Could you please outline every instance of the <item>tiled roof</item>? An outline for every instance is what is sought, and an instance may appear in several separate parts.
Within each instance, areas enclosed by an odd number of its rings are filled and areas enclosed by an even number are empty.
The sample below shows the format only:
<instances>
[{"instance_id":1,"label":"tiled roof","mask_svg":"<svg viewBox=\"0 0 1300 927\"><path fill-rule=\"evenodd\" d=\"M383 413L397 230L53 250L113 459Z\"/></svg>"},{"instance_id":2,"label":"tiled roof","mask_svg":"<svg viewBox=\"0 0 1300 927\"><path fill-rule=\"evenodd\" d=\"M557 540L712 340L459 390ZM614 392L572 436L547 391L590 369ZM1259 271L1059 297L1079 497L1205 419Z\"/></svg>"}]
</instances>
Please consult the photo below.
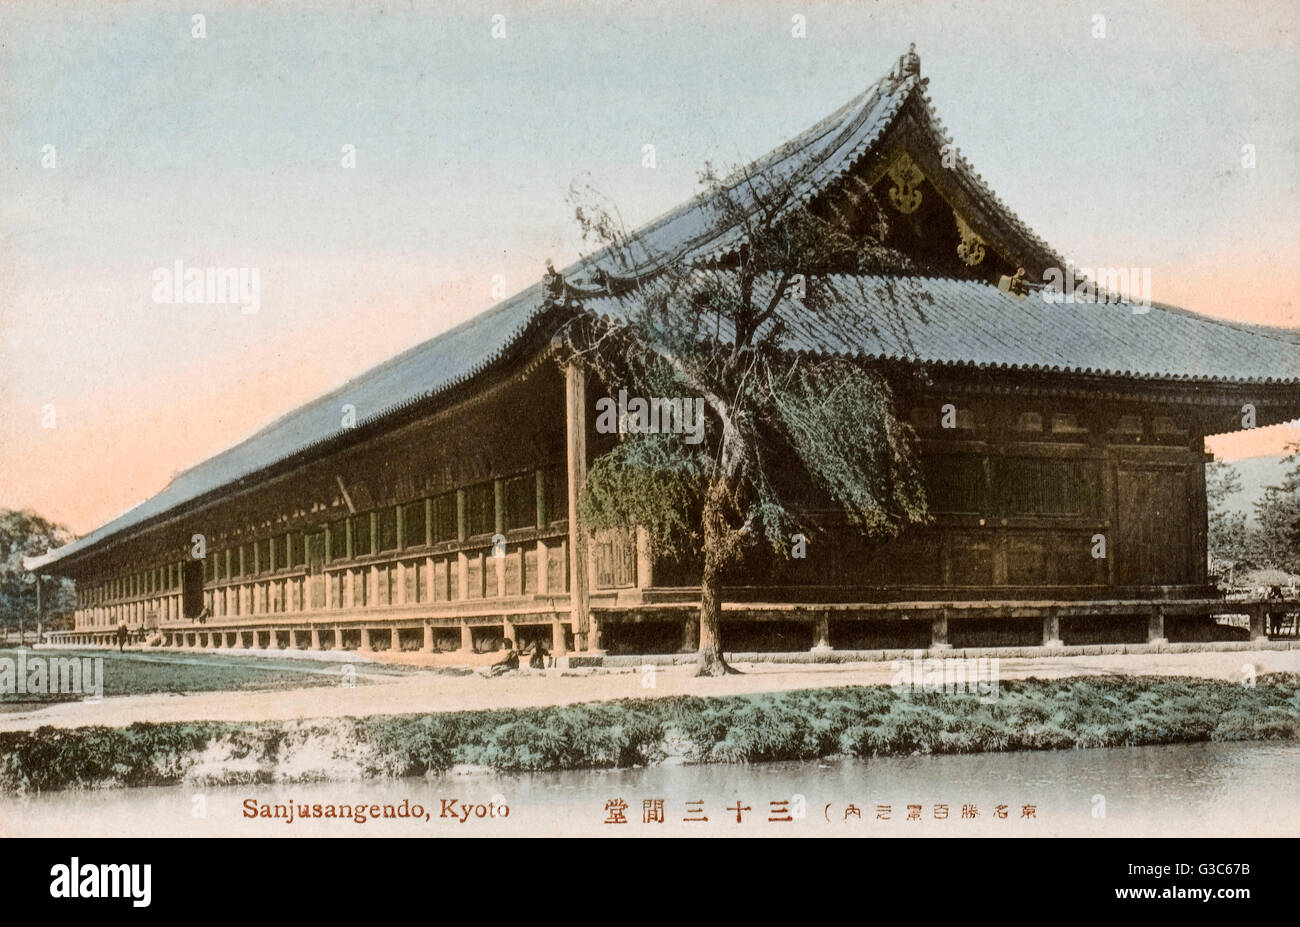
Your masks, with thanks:
<instances>
[{"instance_id":1,"label":"tiled roof","mask_svg":"<svg viewBox=\"0 0 1300 927\"><path fill-rule=\"evenodd\" d=\"M176 475L161 492L73 543L27 562L31 570L85 549L118 533L239 480L342 434L343 404L354 406L357 427L382 418L426 397L433 396L466 381L500 358L523 334L541 306L540 285L535 285L472 319L385 362L335 390L279 418L244 441Z\"/></svg>"},{"instance_id":2,"label":"tiled roof","mask_svg":"<svg viewBox=\"0 0 1300 927\"><path fill-rule=\"evenodd\" d=\"M839 355L871 360L902 360L1006 370L1049 371L1141 379L1263 384L1300 384L1300 332L1218 320L1159 303L1146 307L1123 303L1051 303L1037 293L1020 300L982 282L936 278L833 275L829 279L836 295L834 305L819 315L792 299L781 302L778 315L786 326L788 349L818 355ZM590 299L584 304L589 311L611 319L625 318L636 309L631 296Z\"/></svg>"},{"instance_id":3,"label":"tiled roof","mask_svg":"<svg viewBox=\"0 0 1300 927\"><path fill-rule=\"evenodd\" d=\"M918 75L882 78L828 117L724 181L725 195L732 205L743 207L753 204L748 178L760 176L777 183L794 180L798 201L807 202L851 170L882 135L912 93L921 85ZM710 196L694 198L635 231L637 271L672 260L697 262L724 257L741 243L744 231L739 227L719 228L719 217L710 206ZM588 266L608 264L600 253L587 262ZM604 268L614 273L628 273L630 269L610 264Z\"/></svg>"},{"instance_id":4,"label":"tiled roof","mask_svg":"<svg viewBox=\"0 0 1300 927\"><path fill-rule=\"evenodd\" d=\"M981 283L919 278L866 278L860 296L844 301L844 312L862 326L826 325L796 311L787 312L793 349L885 358L913 357L928 362L1022 369L1082 371L1125 376L1241 382L1295 382L1300 376L1295 344L1284 332L1211 320L1163 306L1139 316L1124 306L1052 306L1032 297L1020 303ZM507 352L545 309L540 286L535 285L455 328L409 350L326 395L283 416L243 442L177 475L160 493L75 542L27 562L29 570L55 563L340 436L343 403L354 405L358 426L374 421L469 380ZM800 199L811 199L866 158L913 94L924 93L924 80L901 66L819 123L739 173L729 196L743 203L746 174L798 178ZM705 198L695 198L636 231L650 265L670 260L704 261L726 255L741 242L739 229L720 227ZM955 173L965 190L1034 248L1051 255L1050 249L1007 210L962 158ZM879 329L884 300L895 300L909 335ZM588 310L615 315L625 310L612 296L588 301ZM948 138L925 100L926 129L944 144ZM599 254L564 270L568 277L608 262Z\"/></svg>"}]
</instances>

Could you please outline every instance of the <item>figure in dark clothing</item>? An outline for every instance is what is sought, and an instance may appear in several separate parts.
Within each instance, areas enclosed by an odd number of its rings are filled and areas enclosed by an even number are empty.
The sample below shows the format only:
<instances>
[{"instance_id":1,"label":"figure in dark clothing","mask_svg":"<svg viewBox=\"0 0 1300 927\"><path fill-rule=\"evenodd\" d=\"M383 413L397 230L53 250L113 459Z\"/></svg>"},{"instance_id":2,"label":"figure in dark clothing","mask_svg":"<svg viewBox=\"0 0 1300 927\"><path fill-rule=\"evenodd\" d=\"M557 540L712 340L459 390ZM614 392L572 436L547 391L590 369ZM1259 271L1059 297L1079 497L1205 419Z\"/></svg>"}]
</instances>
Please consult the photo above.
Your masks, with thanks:
<instances>
[{"instance_id":1,"label":"figure in dark clothing","mask_svg":"<svg viewBox=\"0 0 1300 927\"><path fill-rule=\"evenodd\" d=\"M1267 613L1268 626L1267 633L1271 636L1277 636L1286 618L1286 611L1271 611ZM1280 601L1284 600L1284 595L1280 585L1273 585L1270 589L1266 597L1269 600L1275 600Z\"/></svg>"},{"instance_id":2,"label":"figure in dark clothing","mask_svg":"<svg viewBox=\"0 0 1300 927\"><path fill-rule=\"evenodd\" d=\"M116 631L117 641L119 645L119 652L124 652L124 645L128 637L128 630L125 625L119 624Z\"/></svg>"},{"instance_id":3,"label":"figure in dark clothing","mask_svg":"<svg viewBox=\"0 0 1300 927\"><path fill-rule=\"evenodd\" d=\"M546 665L546 657L550 654L540 642L535 644L531 657L529 660L529 669L545 669Z\"/></svg>"},{"instance_id":4,"label":"figure in dark clothing","mask_svg":"<svg viewBox=\"0 0 1300 927\"><path fill-rule=\"evenodd\" d=\"M509 672L519 670L519 653L515 650L513 639L505 638L503 644L504 656L496 663L492 665L489 671L489 675L494 677Z\"/></svg>"}]
</instances>

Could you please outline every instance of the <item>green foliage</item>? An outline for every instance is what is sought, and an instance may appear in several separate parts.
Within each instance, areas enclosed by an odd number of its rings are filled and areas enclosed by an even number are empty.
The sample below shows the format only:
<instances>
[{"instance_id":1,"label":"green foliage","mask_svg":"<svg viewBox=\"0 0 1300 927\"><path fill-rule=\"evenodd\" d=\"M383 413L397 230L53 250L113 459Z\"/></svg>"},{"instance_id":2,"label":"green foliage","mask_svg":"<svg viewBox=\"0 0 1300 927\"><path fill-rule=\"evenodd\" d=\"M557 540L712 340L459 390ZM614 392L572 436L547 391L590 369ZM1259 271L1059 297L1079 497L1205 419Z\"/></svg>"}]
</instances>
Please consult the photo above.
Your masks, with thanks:
<instances>
[{"instance_id":1,"label":"green foliage","mask_svg":"<svg viewBox=\"0 0 1300 927\"><path fill-rule=\"evenodd\" d=\"M639 525L645 528L660 550L676 553L695 553L695 533L708 460L703 453L682 442L677 434L633 435L594 461L588 473L586 490L580 502L584 519L595 529Z\"/></svg>"},{"instance_id":2,"label":"green foliage","mask_svg":"<svg viewBox=\"0 0 1300 927\"><path fill-rule=\"evenodd\" d=\"M924 521L927 504L913 453L911 428L893 418L893 400L886 382L855 365L834 358L825 362L797 365L769 387L772 403L788 443L817 487L842 506L850 522L870 538L891 537L901 523Z\"/></svg>"},{"instance_id":3,"label":"green foliage","mask_svg":"<svg viewBox=\"0 0 1300 927\"><path fill-rule=\"evenodd\" d=\"M897 418L889 385L881 371L859 361L806 355L790 335L791 318L800 318L844 345L857 341L863 324L905 330L888 301L873 300L856 273L912 270L906 259L880 246L887 218L867 189L844 189L845 202L827 212L814 212L801 200L799 176L767 177L740 170L724 180L710 168L702 176L701 211L720 229L744 230L733 260L707 265L647 251L646 243L627 234L604 203L578 201L576 215L585 235L601 247L588 261L589 279L619 298L619 310L597 320L580 314L565 330L567 344L592 370L611 396L624 389L632 397L702 400L706 411L705 441L691 446L678 434L626 434L591 465L582 512L594 527L639 524L658 548L702 558L706 583L739 562L747 549L764 541L771 550L788 556L791 533L817 530L814 512L838 508L847 523L875 540L892 536L901 526L926 520L926 504L908 427ZM881 304L881 317L863 321L851 306Z\"/></svg>"},{"instance_id":4,"label":"green foliage","mask_svg":"<svg viewBox=\"0 0 1300 927\"><path fill-rule=\"evenodd\" d=\"M1286 459L1295 465L1279 486L1266 487L1263 497L1255 505L1258 528L1252 538L1251 549L1254 565L1300 573L1300 453L1293 453Z\"/></svg>"},{"instance_id":5,"label":"green foliage","mask_svg":"<svg viewBox=\"0 0 1300 927\"><path fill-rule=\"evenodd\" d=\"M1241 490L1240 474L1235 467L1216 461L1207 465L1207 500L1209 507L1209 551L1215 560L1243 568L1254 567L1300 573L1300 444L1292 444L1287 447L1292 452L1284 459L1291 465L1279 485L1266 487L1262 498L1255 502L1255 524L1249 524L1245 514L1226 511L1223 504L1229 496Z\"/></svg>"},{"instance_id":6,"label":"green foliage","mask_svg":"<svg viewBox=\"0 0 1300 927\"><path fill-rule=\"evenodd\" d=\"M39 555L71 542L75 538L66 528L48 521L32 511L0 509L0 621L16 626L20 616L30 625L36 614L36 588L31 575L22 565L23 558ZM42 609L48 622L52 616L71 614L75 609L75 587L71 580L59 578L46 579L42 591Z\"/></svg>"},{"instance_id":7,"label":"green foliage","mask_svg":"<svg viewBox=\"0 0 1300 927\"><path fill-rule=\"evenodd\" d=\"M618 701L557 707L320 721L304 725L199 723L135 724L127 728L88 727L0 733L0 788L20 791L83 787L165 785L185 781L214 747L232 762L202 775L214 783L320 779L319 767L293 768L294 751L323 737L366 778L442 773L457 765L486 766L503 772L627 767L657 763L669 756L705 763L744 763L850 755L859 757L1013 750L1069 749L1212 741L1294 739L1300 735L1300 674L1261 675L1254 689L1228 682L1158 677L1101 677L1004 683L991 704L967 693L901 692L888 687L849 687L710 698L688 697Z\"/></svg>"}]
</instances>

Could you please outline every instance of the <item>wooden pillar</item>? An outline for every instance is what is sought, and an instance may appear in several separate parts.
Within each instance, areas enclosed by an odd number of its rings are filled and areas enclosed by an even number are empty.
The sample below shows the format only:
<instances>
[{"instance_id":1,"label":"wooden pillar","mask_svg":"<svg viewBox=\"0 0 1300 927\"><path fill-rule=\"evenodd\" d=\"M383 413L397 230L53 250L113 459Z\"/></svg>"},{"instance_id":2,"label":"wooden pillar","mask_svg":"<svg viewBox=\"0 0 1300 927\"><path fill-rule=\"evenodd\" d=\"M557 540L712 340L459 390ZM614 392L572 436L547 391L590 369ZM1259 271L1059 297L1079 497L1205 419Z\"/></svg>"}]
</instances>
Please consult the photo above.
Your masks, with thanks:
<instances>
[{"instance_id":1,"label":"wooden pillar","mask_svg":"<svg viewBox=\"0 0 1300 927\"><path fill-rule=\"evenodd\" d=\"M562 621L557 618L552 620L552 646L551 648L552 656L562 656L567 653L566 634L566 630Z\"/></svg>"},{"instance_id":2,"label":"wooden pillar","mask_svg":"<svg viewBox=\"0 0 1300 927\"><path fill-rule=\"evenodd\" d=\"M509 639L515 644L517 650L518 641L515 635L516 633L514 624L509 618L503 617L503 638Z\"/></svg>"},{"instance_id":3,"label":"wooden pillar","mask_svg":"<svg viewBox=\"0 0 1300 927\"><path fill-rule=\"evenodd\" d=\"M829 639L829 621L827 612L818 612L814 617L812 650L822 652L832 650Z\"/></svg>"},{"instance_id":4,"label":"wooden pillar","mask_svg":"<svg viewBox=\"0 0 1300 927\"><path fill-rule=\"evenodd\" d=\"M591 649L595 635L591 635L587 572L588 547L585 529L581 521L579 507L586 476L586 409L585 372L579 361L572 360L565 365L566 453L568 524L569 540L569 587L571 616L577 650Z\"/></svg>"},{"instance_id":5,"label":"wooden pillar","mask_svg":"<svg viewBox=\"0 0 1300 927\"><path fill-rule=\"evenodd\" d=\"M1108 527L1105 531L1107 548L1105 561L1106 583L1113 588L1117 584L1116 556L1124 551L1117 551L1114 541L1119 535L1118 462L1115 449L1107 445L1104 450L1103 469L1103 494Z\"/></svg>"},{"instance_id":6,"label":"wooden pillar","mask_svg":"<svg viewBox=\"0 0 1300 927\"><path fill-rule=\"evenodd\" d=\"M931 650L946 650L951 648L948 640L948 616L946 610L931 620Z\"/></svg>"},{"instance_id":7,"label":"wooden pillar","mask_svg":"<svg viewBox=\"0 0 1300 927\"><path fill-rule=\"evenodd\" d=\"M1253 641L1264 641L1268 640L1265 623L1266 611L1266 606L1262 605L1253 605L1249 608L1250 632L1250 639Z\"/></svg>"},{"instance_id":8,"label":"wooden pillar","mask_svg":"<svg viewBox=\"0 0 1300 927\"><path fill-rule=\"evenodd\" d=\"M369 630L365 625L360 628L360 639L359 650L367 652L372 650L370 641Z\"/></svg>"},{"instance_id":9,"label":"wooden pillar","mask_svg":"<svg viewBox=\"0 0 1300 927\"><path fill-rule=\"evenodd\" d=\"M468 653L473 651L473 643L472 632L468 620L462 618L460 627L461 635L461 640L460 651Z\"/></svg>"},{"instance_id":10,"label":"wooden pillar","mask_svg":"<svg viewBox=\"0 0 1300 927\"><path fill-rule=\"evenodd\" d=\"M1194 462L1192 466L1191 494L1195 509L1195 541L1191 555L1194 559L1192 574L1194 583L1205 584L1208 580L1208 501L1206 495L1206 474L1207 456L1204 451L1204 438L1198 435L1193 442Z\"/></svg>"},{"instance_id":11,"label":"wooden pillar","mask_svg":"<svg viewBox=\"0 0 1300 927\"><path fill-rule=\"evenodd\" d=\"M400 652L400 630L395 626L391 629L390 636L390 650L394 653Z\"/></svg>"},{"instance_id":12,"label":"wooden pillar","mask_svg":"<svg viewBox=\"0 0 1300 927\"><path fill-rule=\"evenodd\" d=\"M457 539L459 544L464 545L468 536L467 513L467 497L464 488L456 490ZM457 599L464 600L468 598L468 559L463 549L457 552Z\"/></svg>"},{"instance_id":13,"label":"wooden pillar","mask_svg":"<svg viewBox=\"0 0 1300 927\"><path fill-rule=\"evenodd\" d=\"M426 653L432 653L434 650L434 636L432 624L426 620L423 626L423 639L422 650Z\"/></svg>"},{"instance_id":14,"label":"wooden pillar","mask_svg":"<svg viewBox=\"0 0 1300 927\"><path fill-rule=\"evenodd\" d=\"M1064 646L1060 633L1060 618L1053 613L1042 617L1042 646L1052 648L1059 648Z\"/></svg>"},{"instance_id":15,"label":"wooden pillar","mask_svg":"<svg viewBox=\"0 0 1300 927\"><path fill-rule=\"evenodd\" d=\"M321 646L320 631L318 627L313 626L310 631L310 650L317 651L321 650Z\"/></svg>"},{"instance_id":16,"label":"wooden pillar","mask_svg":"<svg viewBox=\"0 0 1300 927\"><path fill-rule=\"evenodd\" d=\"M1148 618L1148 626L1147 641L1150 644L1161 645L1169 643L1165 637L1164 624L1164 613L1162 608L1156 607L1151 612Z\"/></svg>"}]
</instances>

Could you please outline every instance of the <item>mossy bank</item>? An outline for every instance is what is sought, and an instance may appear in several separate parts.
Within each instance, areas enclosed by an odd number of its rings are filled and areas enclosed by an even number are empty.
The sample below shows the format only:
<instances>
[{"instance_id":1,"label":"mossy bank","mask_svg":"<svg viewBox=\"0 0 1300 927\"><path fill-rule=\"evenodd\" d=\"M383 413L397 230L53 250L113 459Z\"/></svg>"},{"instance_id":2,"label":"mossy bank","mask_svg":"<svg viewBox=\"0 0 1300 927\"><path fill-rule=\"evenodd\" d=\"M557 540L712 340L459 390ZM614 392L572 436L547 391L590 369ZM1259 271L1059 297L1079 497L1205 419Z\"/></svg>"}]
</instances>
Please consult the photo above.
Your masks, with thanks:
<instances>
[{"instance_id":1,"label":"mossy bank","mask_svg":"<svg viewBox=\"0 0 1300 927\"><path fill-rule=\"evenodd\" d=\"M1083 677L1003 683L995 700L981 700L977 695L900 691L884 686L805 690L711 698L690 697L598 702L559 707L263 723L140 723L125 727L52 728L0 733L0 788L12 791L168 785L340 781L436 774L464 765L511 772L624 767L670 762L734 763L855 756L1085 748L1212 741L1291 739L1300 737L1300 674L1261 675L1254 686L1207 680L1160 677Z\"/></svg>"}]
</instances>

